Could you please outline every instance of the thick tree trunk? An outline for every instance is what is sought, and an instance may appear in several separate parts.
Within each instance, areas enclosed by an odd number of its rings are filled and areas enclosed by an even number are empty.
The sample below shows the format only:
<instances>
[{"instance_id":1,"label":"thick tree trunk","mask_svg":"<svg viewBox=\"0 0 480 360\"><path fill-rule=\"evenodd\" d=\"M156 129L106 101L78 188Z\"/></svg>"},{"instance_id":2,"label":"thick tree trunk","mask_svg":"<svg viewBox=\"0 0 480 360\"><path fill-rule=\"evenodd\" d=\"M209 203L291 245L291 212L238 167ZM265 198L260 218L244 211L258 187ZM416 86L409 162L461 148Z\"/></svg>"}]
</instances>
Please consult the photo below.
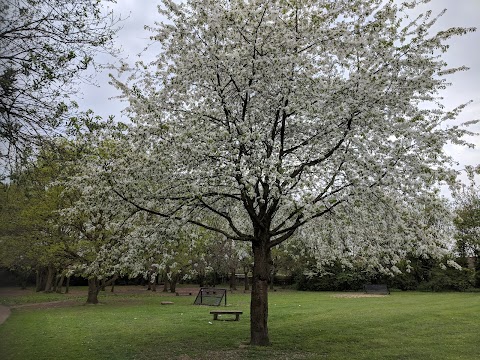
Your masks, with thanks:
<instances>
[{"instance_id":1,"label":"thick tree trunk","mask_svg":"<svg viewBox=\"0 0 480 360\"><path fill-rule=\"evenodd\" d=\"M66 291L65 289L65 294L68 294L69 293L70 277L71 276L67 276L66 285L65 284Z\"/></svg>"},{"instance_id":2,"label":"thick tree trunk","mask_svg":"<svg viewBox=\"0 0 480 360\"><path fill-rule=\"evenodd\" d=\"M45 289L45 276L44 269L42 268L38 268L36 272L36 292L44 291Z\"/></svg>"},{"instance_id":3,"label":"thick tree trunk","mask_svg":"<svg viewBox=\"0 0 480 360\"><path fill-rule=\"evenodd\" d=\"M170 280L169 283L170 287L170 291L171 293L175 293L176 292L177 276L178 275L172 275Z\"/></svg>"},{"instance_id":4,"label":"thick tree trunk","mask_svg":"<svg viewBox=\"0 0 480 360\"><path fill-rule=\"evenodd\" d=\"M57 283L56 291L57 293L61 293L62 291L63 284L64 280L65 277L63 273L62 274L59 279Z\"/></svg>"},{"instance_id":5,"label":"thick tree trunk","mask_svg":"<svg viewBox=\"0 0 480 360\"><path fill-rule=\"evenodd\" d=\"M99 280L95 277L88 279L88 291L87 304L98 304L98 294L100 290L100 284Z\"/></svg>"},{"instance_id":6,"label":"thick tree trunk","mask_svg":"<svg viewBox=\"0 0 480 360\"><path fill-rule=\"evenodd\" d=\"M45 292L52 292L53 285L54 281L55 271L53 267L54 266L48 266L46 278Z\"/></svg>"},{"instance_id":7,"label":"thick tree trunk","mask_svg":"<svg viewBox=\"0 0 480 360\"><path fill-rule=\"evenodd\" d=\"M269 260L270 258L270 250L268 247L268 241L265 239L260 239L252 243L254 259L253 276L250 311L251 331L251 335L250 344L253 345L265 346L270 345L267 322L268 320L268 283L270 272Z\"/></svg>"},{"instance_id":8,"label":"thick tree trunk","mask_svg":"<svg viewBox=\"0 0 480 360\"><path fill-rule=\"evenodd\" d=\"M67 294L69 293L70 281L70 276L68 276L66 277L65 288L65 293Z\"/></svg>"}]
</instances>

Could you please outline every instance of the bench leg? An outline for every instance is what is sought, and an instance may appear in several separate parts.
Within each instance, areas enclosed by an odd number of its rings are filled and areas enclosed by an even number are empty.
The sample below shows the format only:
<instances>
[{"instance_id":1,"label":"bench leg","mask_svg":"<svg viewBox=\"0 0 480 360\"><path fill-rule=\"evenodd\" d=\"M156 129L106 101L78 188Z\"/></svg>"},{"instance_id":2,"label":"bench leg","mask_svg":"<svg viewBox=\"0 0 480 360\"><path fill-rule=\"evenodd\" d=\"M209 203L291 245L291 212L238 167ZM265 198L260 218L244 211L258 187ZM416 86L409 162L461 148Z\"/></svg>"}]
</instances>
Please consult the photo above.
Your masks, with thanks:
<instances>
[{"instance_id":1,"label":"bench leg","mask_svg":"<svg viewBox=\"0 0 480 360\"><path fill-rule=\"evenodd\" d=\"M235 320L235 321L239 321L239 314L235 314L236 315Z\"/></svg>"},{"instance_id":2,"label":"bench leg","mask_svg":"<svg viewBox=\"0 0 480 360\"><path fill-rule=\"evenodd\" d=\"M213 314L213 320L218 320L218 314Z\"/></svg>"}]
</instances>

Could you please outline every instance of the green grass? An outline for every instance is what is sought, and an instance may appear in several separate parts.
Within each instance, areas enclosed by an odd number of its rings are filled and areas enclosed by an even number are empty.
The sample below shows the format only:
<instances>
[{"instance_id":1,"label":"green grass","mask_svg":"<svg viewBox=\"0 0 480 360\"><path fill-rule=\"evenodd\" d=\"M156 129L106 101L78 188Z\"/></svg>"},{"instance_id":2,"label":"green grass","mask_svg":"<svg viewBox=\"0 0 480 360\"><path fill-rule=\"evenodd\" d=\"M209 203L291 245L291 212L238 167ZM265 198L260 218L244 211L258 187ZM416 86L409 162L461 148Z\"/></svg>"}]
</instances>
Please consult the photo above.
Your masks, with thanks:
<instances>
[{"instance_id":1,"label":"green grass","mask_svg":"<svg viewBox=\"0 0 480 360\"><path fill-rule=\"evenodd\" d=\"M480 359L480 293L407 293L395 292L386 297L364 298L338 298L332 293L281 291L270 293L269 328L272 346L267 348L254 348L244 345L249 339L249 294L227 294L230 307L244 311L239 321L213 321L209 307L191 305L194 297L185 296L177 297L146 292L139 294L103 294L99 305L83 305L85 298L75 294L68 296L75 301L68 306L39 308L30 306L13 308L11 316L0 328L0 358L5 360L50 359L264 359ZM67 295L28 294L17 297L0 297L0 303L10 305L48 301ZM173 301L175 305L161 306L159 301Z\"/></svg>"}]
</instances>

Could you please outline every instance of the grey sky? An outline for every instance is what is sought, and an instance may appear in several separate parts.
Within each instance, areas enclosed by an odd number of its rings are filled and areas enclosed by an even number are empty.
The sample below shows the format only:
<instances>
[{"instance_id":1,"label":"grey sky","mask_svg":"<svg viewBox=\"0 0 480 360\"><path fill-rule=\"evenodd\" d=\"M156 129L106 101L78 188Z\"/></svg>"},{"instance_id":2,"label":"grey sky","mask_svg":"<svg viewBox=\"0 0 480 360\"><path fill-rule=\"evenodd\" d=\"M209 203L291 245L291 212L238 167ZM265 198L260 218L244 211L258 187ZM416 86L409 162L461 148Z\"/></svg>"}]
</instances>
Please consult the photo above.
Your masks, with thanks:
<instances>
[{"instance_id":1,"label":"grey sky","mask_svg":"<svg viewBox=\"0 0 480 360\"><path fill-rule=\"evenodd\" d=\"M421 10L429 8L436 14L446 8L447 12L438 22L435 26L435 30L458 26L479 28L477 32L458 38L450 43L450 51L443 57L450 67L456 67L464 65L471 69L468 71L450 75L448 80L454 84L441 94L445 98L443 102L447 109L451 109L470 100L474 101L464 111L458 119L457 123L480 118L480 4L480 0L433 0L427 5L422 5ZM152 25L156 21L161 20L157 10L158 1L152 0L120 0L114 7L115 11L124 17L128 16L118 37L118 43L122 48L122 56L132 63L139 59L138 55L149 42L150 32L144 30L144 25ZM125 107L125 103L121 103L118 99L111 99L119 93L108 83L108 71L96 73L98 88L87 84L83 88L81 97L78 101L82 109L91 108L97 114L103 117L114 115L118 119L122 119L121 110ZM452 145L446 146L446 151L460 163L459 168L463 168L466 165L478 165L480 161L480 136L476 136L467 139L476 145L475 149L468 148ZM470 127L473 132L480 132L480 123Z\"/></svg>"}]
</instances>

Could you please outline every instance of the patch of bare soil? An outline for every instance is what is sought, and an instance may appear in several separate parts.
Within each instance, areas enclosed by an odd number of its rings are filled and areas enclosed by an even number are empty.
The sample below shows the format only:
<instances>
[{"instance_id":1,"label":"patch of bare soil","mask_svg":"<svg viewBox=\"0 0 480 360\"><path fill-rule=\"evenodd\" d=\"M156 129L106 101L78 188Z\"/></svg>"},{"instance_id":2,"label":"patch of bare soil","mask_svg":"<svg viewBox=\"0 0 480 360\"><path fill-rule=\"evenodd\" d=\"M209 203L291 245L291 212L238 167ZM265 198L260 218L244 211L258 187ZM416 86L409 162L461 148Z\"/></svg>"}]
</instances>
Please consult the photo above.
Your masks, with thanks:
<instances>
[{"instance_id":1,"label":"patch of bare soil","mask_svg":"<svg viewBox=\"0 0 480 360\"><path fill-rule=\"evenodd\" d=\"M205 352L204 356L194 358L187 355L181 355L177 357L177 360L237 360L250 358L248 354L243 348L238 350L210 351ZM266 359L285 360L302 360L308 358L310 354L302 352L287 352L273 351L269 349L269 351L264 353L262 351L262 358Z\"/></svg>"},{"instance_id":2,"label":"patch of bare soil","mask_svg":"<svg viewBox=\"0 0 480 360\"><path fill-rule=\"evenodd\" d=\"M45 302L39 303L34 303L10 306L11 309L28 308L37 309L54 308L69 307L83 305L85 304L76 300L62 300L60 301Z\"/></svg>"},{"instance_id":3,"label":"patch of bare soil","mask_svg":"<svg viewBox=\"0 0 480 360\"><path fill-rule=\"evenodd\" d=\"M0 287L0 296L3 297L22 296L29 293L33 293L34 291L30 288L25 289L21 289L17 287Z\"/></svg>"},{"instance_id":4,"label":"patch of bare soil","mask_svg":"<svg viewBox=\"0 0 480 360\"><path fill-rule=\"evenodd\" d=\"M334 294L333 297L340 298L369 298L384 297L388 295L374 294L355 293L344 293L340 294Z\"/></svg>"},{"instance_id":5,"label":"patch of bare soil","mask_svg":"<svg viewBox=\"0 0 480 360\"><path fill-rule=\"evenodd\" d=\"M17 287L0 287L0 297L10 297L27 295L31 293L35 293L35 288L29 287L26 289L21 289ZM149 291L146 286L124 285L116 285L113 294L143 294ZM71 286L69 289L69 293L64 295L69 295L73 296L80 295L87 295L87 288L84 286L79 287L75 286ZM192 295L196 295L200 289L197 287L181 287L176 290L184 291L188 291L192 292ZM175 295L170 292L163 292L162 286L157 286L157 290L151 293L159 295L170 296ZM111 294L111 287L107 287L105 291ZM63 287L62 292L64 293L65 289Z\"/></svg>"}]
</instances>

